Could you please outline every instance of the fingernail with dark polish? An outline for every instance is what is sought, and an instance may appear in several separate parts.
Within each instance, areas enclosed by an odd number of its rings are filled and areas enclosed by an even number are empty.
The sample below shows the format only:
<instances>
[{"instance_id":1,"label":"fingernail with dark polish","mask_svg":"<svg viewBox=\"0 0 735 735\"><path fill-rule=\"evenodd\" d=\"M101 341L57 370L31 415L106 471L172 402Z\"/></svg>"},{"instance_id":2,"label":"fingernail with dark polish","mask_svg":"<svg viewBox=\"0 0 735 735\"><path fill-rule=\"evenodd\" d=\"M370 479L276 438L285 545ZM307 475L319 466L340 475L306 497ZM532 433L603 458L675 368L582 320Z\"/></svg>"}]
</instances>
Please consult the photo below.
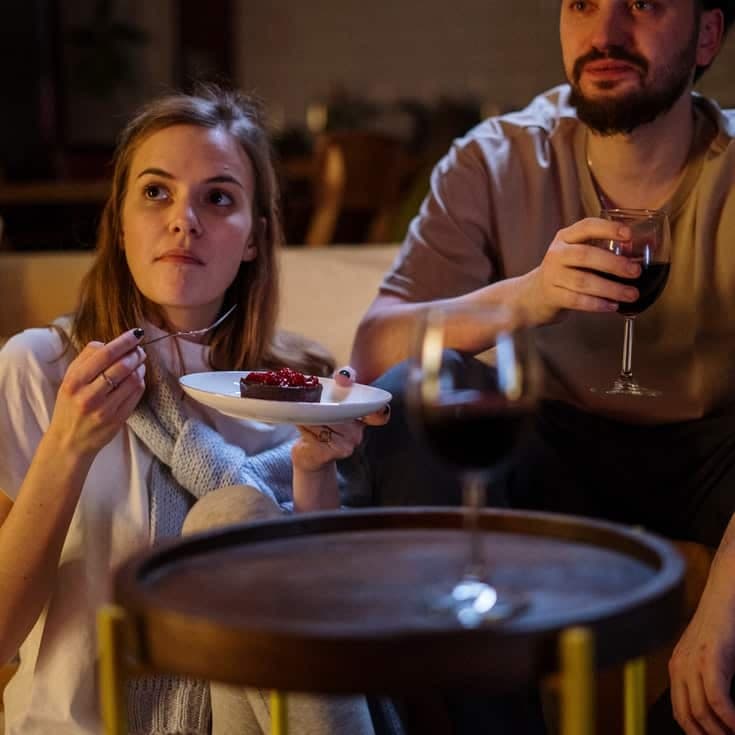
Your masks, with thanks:
<instances>
[{"instance_id":1,"label":"fingernail with dark polish","mask_svg":"<svg viewBox=\"0 0 735 735\"><path fill-rule=\"evenodd\" d=\"M340 374L346 377L351 378L352 376L350 370L344 368L340 370L339 369L339 374Z\"/></svg>"},{"instance_id":2,"label":"fingernail with dark polish","mask_svg":"<svg viewBox=\"0 0 735 735\"><path fill-rule=\"evenodd\" d=\"M139 340L143 337L145 332L143 328L138 327L132 330L135 337Z\"/></svg>"}]
</instances>

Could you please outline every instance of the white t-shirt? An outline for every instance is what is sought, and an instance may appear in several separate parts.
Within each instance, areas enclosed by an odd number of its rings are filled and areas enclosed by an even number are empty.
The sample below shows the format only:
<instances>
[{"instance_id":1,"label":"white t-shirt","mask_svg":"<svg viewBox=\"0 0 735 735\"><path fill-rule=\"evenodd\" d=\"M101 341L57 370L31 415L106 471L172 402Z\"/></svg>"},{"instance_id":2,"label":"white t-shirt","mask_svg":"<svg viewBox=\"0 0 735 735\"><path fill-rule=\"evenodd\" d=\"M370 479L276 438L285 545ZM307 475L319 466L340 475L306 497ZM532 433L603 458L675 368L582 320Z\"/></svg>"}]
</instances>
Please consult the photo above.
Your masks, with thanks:
<instances>
[{"instance_id":1,"label":"white t-shirt","mask_svg":"<svg viewBox=\"0 0 735 735\"><path fill-rule=\"evenodd\" d=\"M94 611L107 595L108 569L123 560L132 551L148 543L149 513L147 480L153 459L150 452L126 426L100 451L90 469L61 553L57 581L52 597L20 649L20 666L4 693L6 735L96 735L100 732L96 688ZM13 337L0 351L0 487L12 500L16 498L39 441L49 425L59 385L72 356L68 354L61 359L62 341L52 329L31 329ZM185 398L183 408L188 417L196 417L219 432L228 442L238 445L251 455L292 440L296 433L295 427L270 425L228 418ZM179 340L185 373L209 371L206 346ZM159 361L174 374L181 374L173 340L165 340L156 351ZM147 339L164 334L151 325L145 325Z\"/></svg>"}]
</instances>

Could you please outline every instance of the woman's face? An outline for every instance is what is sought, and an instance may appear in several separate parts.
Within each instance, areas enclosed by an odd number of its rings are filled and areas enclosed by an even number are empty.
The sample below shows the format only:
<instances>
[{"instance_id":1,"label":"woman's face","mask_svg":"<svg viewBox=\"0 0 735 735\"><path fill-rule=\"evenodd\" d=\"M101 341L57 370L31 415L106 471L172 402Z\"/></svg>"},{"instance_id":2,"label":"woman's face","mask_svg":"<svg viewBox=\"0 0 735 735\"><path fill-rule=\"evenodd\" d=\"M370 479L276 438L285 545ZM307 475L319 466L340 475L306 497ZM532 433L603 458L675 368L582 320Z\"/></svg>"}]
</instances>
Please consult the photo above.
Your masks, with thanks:
<instances>
[{"instance_id":1,"label":"woman's face","mask_svg":"<svg viewBox=\"0 0 735 735\"><path fill-rule=\"evenodd\" d=\"M253 168L249 158L234 138L226 131L189 125L177 125L156 132L143 141L133 155L122 212L122 245L135 283L146 298L161 307L169 323L177 329L193 329L206 326L214 321L222 303L225 291L234 279L242 262L256 258L253 234L252 204L255 184Z\"/></svg>"}]
</instances>

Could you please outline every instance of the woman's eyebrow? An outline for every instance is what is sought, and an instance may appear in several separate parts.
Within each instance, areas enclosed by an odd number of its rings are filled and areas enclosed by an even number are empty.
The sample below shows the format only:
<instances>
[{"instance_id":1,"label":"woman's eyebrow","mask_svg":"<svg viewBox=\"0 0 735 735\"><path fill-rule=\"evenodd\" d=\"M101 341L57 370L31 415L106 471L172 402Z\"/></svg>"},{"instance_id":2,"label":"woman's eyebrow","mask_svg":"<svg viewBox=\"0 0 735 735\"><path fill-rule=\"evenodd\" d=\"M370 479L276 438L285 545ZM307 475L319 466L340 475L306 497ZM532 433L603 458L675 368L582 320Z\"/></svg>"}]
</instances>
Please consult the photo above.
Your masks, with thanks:
<instances>
[{"instance_id":1,"label":"woman's eyebrow","mask_svg":"<svg viewBox=\"0 0 735 735\"><path fill-rule=\"evenodd\" d=\"M231 183L243 188L244 188L241 182L234 177L228 174L221 174L209 178L205 180L205 183ZM159 168L146 168L138 174L137 179L145 175L154 175L169 179L173 179L175 178L171 173Z\"/></svg>"},{"instance_id":2,"label":"woman's eyebrow","mask_svg":"<svg viewBox=\"0 0 735 735\"><path fill-rule=\"evenodd\" d=\"M172 174L162 169L156 168L146 168L137 175L136 179L148 174L160 176L164 178L172 179L174 178Z\"/></svg>"},{"instance_id":3,"label":"woman's eyebrow","mask_svg":"<svg viewBox=\"0 0 735 735\"><path fill-rule=\"evenodd\" d=\"M240 181L233 176L226 174L223 174L208 178L204 183L232 183L240 187L240 188L244 188Z\"/></svg>"}]
</instances>

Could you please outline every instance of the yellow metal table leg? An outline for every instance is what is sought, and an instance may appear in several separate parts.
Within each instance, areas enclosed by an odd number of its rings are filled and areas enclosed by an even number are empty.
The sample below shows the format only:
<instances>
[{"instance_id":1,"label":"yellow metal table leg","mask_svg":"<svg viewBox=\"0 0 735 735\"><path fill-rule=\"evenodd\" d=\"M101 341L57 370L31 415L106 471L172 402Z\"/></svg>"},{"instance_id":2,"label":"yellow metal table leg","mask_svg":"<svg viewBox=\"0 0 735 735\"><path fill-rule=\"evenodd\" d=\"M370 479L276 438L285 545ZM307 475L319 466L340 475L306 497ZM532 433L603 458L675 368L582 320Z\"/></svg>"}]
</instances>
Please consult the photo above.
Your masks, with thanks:
<instances>
[{"instance_id":1,"label":"yellow metal table leg","mask_svg":"<svg viewBox=\"0 0 735 735\"><path fill-rule=\"evenodd\" d=\"M562 632L560 643L561 677L561 735L592 735L594 730L595 690L594 642L592 634L587 628L575 627Z\"/></svg>"},{"instance_id":2,"label":"yellow metal table leg","mask_svg":"<svg viewBox=\"0 0 735 735\"><path fill-rule=\"evenodd\" d=\"M634 660L627 662L624 668L624 735L645 735L646 725L645 698L645 661L642 657Z\"/></svg>"},{"instance_id":3,"label":"yellow metal table leg","mask_svg":"<svg viewBox=\"0 0 735 735\"><path fill-rule=\"evenodd\" d=\"M288 735L287 708L287 701L286 694L278 691L272 690L270 697L271 723L271 735Z\"/></svg>"},{"instance_id":4,"label":"yellow metal table leg","mask_svg":"<svg viewBox=\"0 0 735 735\"><path fill-rule=\"evenodd\" d=\"M100 608L97 615L97 624L99 663L99 680L100 702L104 735L126 735L128 731L127 724L127 681L125 659L126 618L123 608L114 605L105 605Z\"/></svg>"}]
</instances>

